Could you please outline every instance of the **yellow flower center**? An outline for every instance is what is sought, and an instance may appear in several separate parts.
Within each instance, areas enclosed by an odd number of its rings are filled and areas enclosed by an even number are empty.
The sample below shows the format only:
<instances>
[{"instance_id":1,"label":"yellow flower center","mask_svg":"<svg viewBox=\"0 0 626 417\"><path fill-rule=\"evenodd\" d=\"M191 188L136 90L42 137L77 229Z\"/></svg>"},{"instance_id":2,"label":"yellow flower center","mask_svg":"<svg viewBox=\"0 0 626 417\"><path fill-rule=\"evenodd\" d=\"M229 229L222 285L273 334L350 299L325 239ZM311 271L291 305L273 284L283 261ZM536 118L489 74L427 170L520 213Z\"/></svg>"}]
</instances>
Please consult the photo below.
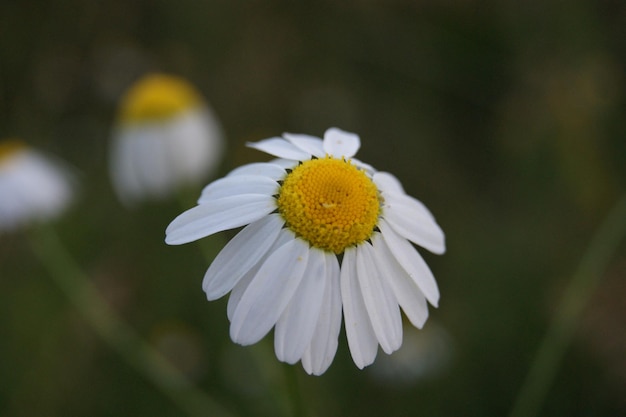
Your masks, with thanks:
<instances>
[{"instance_id":1,"label":"yellow flower center","mask_svg":"<svg viewBox=\"0 0 626 417\"><path fill-rule=\"evenodd\" d=\"M370 237L376 225L380 210L379 194L376 186L364 172L345 160L327 157L306 161L294 168L285 178L279 192L278 199L279 212L285 220L288 227L298 235L309 242L312 246L339 254L349 246L359 244Z\"/></svg>"},{"instance_id":2,"label":"yellow flower center","mask_svg":"<svg viewBox=\"0 0 626 417\"><path fill-rule=\"evenodd\" d=\"M183 111L201 104L201 98L192 86L182 78L161 74L152 74L142 78L129 89L123 98L120 109L119 118L122 122L133 122L162 121L173 117Z\"/></svg>"},{"instance_id":3,"label":"yellow flower center","mask_svg":"<svg viewBox=\"0 0 626 417\"><path fill-rule=\"evenodd\" d=\"M7 139L9 140L4 140L0 142L0 164L3 160L7 159L13 155L26 149L27 148L26 144L22 141L17 139Z\"/></svg>"}]
</instances>

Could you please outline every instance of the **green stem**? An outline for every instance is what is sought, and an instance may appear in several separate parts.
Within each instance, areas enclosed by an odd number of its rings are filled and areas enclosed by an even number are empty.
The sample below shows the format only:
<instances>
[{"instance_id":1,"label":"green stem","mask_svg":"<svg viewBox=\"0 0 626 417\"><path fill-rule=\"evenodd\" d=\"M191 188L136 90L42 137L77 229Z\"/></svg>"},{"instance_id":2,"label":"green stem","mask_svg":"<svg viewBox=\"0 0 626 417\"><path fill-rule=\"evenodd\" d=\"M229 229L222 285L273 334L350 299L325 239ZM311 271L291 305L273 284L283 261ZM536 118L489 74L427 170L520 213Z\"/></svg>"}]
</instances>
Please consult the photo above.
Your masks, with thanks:
<instances>
[{"instance_id":1,"label":"green stem","mask_svg":"<svg viewBox=\"0 0 626 417\"><path fill-rule=\"evenodd\" d=\"M273 354L272 350L265 345L261 345L257 350L252 353L252 356L257 363L258 368L265 380L265 388L268 395L274 398L278 408L285 411L285 415L291 415L295 417L303 417L305 413L303 400L299 388L296 371L293 365L287 365L279 363ZM213 261L219 252L216 248L213 240L203 238L195 242L198 246L201 254L209 264ZM191 194L189 190L185 189L178 193L178 202L183 211L195 206L196 205L197 197ZM272 381L280 378L279 373L280 368L284 369L284 377L278 385ZM285 409L284 404L289 404L291 407L291 414ZM216 239L218 238L214 235L209 238Z\"/></svg>"},{"instance_id":2,"label":"green stem","mask_svg":"<svg viewBox=\"0 0 626 417\"><path fill-rule=\"evenodd\" d=\"M306 414L299 382L298 379L297 370L294 365L283 364L283 368L285 369L285 382L287 386L288 395L290 399L292 410L292 416L297 417L305 417Z\"/></svg>"},{"instance_id":3,"label":"green stem","mask_svg":"<svg viewBox=\"0 0 626 417\"><path fill-rule=\"evenodd\" d=\"M187 415L200 417L211 416L224 417L232 415L207 395L194 386L190 381L167 361L164 357L142 338L100 298L97 291L63 245L53 229L47 226L43 226L34 230L32 245L34 252L47 269L57 285L63 293L95 331L108 345L122 356L128 364L141 374L166 396L179 406Z\"/></svg>"},{"instance_id":4,"label":"green stem","mask_svg":"<svg viewBox=\"0 0 626 417\"><path fill-rule=\"evenodd\" d=\"M531 417L537 414L545 398L556 375L562 359L573 336L585 307L598 284L621 240L626 233L626 197L623 197L614 207L597 230L581 260L577 269L563 295L560 304L547 332L539 346L526 378L519 392L509 417Z\"/></svg>"}]
</instances>

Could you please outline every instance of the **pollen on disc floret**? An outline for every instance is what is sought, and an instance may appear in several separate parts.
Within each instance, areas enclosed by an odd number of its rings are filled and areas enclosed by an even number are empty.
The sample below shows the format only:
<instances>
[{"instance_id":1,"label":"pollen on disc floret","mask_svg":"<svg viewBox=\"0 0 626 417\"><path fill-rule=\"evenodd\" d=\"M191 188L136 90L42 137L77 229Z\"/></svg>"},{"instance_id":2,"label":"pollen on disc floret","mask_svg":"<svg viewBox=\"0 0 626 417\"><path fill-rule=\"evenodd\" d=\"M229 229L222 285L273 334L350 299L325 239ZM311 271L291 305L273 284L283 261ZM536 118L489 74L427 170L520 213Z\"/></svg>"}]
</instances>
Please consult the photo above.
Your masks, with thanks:
<instances>
[{"instance_id":1,"label":"pollen on disc floret","mask_svg":"<svg viewBox=\"0 0 626 417\"><path fill-rule=\"evenodd\" d=\"M285 220L288 227L299 236L309 242L312 246L339 254L348 247L362 242L370 237L376 225L380 210L380 201L377 187L365 173L347 160L328 157L308 160L295 167L285 178L279 192L278 199L279 212Z\"/></svg>"}]
</instances>

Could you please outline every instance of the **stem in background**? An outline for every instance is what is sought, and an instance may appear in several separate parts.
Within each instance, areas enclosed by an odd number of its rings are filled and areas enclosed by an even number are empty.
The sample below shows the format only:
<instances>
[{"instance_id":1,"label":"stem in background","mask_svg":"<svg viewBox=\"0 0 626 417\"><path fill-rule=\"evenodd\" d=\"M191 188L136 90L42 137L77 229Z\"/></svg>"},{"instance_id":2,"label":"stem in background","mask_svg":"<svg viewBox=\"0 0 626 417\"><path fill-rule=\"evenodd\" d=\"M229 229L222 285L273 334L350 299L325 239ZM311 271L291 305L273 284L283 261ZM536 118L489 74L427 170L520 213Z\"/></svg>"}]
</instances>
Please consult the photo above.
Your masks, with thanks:
<instances>
[{"instance_id":1,"label":"stem in background","mask_svg":"<svg viewBox=\"0 0 626 417\"><path fill-rule=\"evenodd\" d=\"M623 197L614 207L597 230L581 260L579 266L564 293L559 306L546 334L541 342L526 378L519 392L509 417L531 417L537 414L545 398L556 375L561 361L572 338L587 303L597 286L621 240L626 233L626 197Z\"/></svg>"},{"instance_id":2,"label":"stem in background","mask_svg":"<svg viewBox=\"0 0 626 417\"><path fill-rule=\"evenodd\" d=\"M34 252L49 272L58 287L79 312L84 319L107 344L124 358L126 362L158 388L161 393L168 397L190 416L205 417L225 417L233 415L196 387L157 351L141 337L101 299L96 290L66 249L52 228L45 225L35 229L31 239Z\"/></svg>"}]
</instances>

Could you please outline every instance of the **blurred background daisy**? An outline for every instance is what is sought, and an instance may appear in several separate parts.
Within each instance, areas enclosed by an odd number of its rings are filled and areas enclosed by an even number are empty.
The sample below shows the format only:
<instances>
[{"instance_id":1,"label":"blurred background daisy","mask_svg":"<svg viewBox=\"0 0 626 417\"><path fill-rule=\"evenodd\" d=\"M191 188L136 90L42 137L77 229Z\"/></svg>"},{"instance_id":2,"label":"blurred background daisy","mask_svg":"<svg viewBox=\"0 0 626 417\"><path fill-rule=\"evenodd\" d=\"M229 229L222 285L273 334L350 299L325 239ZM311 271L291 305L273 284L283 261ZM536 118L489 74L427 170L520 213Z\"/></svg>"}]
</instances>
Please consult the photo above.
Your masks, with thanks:
<instances>
[{"instance_id":1,"label":"blurred background daisy","mask_svg":"<svg viewBox=\"0 0 626 417\"><path fill-rule=\"evenodd\" d=\"M140 78L125 93L121 99L113 133L110 160L110 174L115 191L123 202L130 203L143 199L162 199L173 194L180 187L198 184L219 166L224 148L224 140L221 126L211 110L191 84L179 77L157 73L151 73Z\"/></svg>"},{"instance_id":2,"label":"blurred background daisy","mask_svg":"<svg viewBox=\"0 0 626 417\"><path fill-rule=\"evenodd\" d=\"M33 222L50 221L61 215L73 198L73 181L67 166L63 166L61 162L43 154L17 139L0 140L0 232L10 231Z\"/></svg>"},{"instance_id":3,"label":"blurred background daisy","mask_svg":"<svg viewBox=\"0 0 626 417\"><path fill-rule=\"evenodd\" d=\"M520 391L538 347L595 231L626 189L626 51L624 44L625 4L614 0L531 1L527 2L415 1L290 2L282 0L243 2L172 1L0 1L0 137L21 137L35 149L55 155L80 172L80 195L68 215L56 218L55 229L108 305L203 391L237 415L288 415L349 416L507 416ZM446 234L446 256L422 253L437 279L442 298L420 334L428 334L431 324L443 328L452 352L430 377L402 377L404 384L381 383L373 370L387 355L362 372L355 367L342 329L333 365L320 377L309 377L302 368L277 362L270 337L248 348L230 341L226 298L208 303L200 285L207 265L234 233L208 237L201 252L196 243L175 247L163 244L164 230L173 218L193 205L205 184L238 166L260 160L260 153L244 145L285 132L303 132L320 137L330 125L360 134L363 144L357 158L400 178L407 193L425 202ZM53 284L30 250L28 233L18 230L0 235L0 416L179 416L189 414L150 383L97 336ZM626 307L624 297L626 254L623 242L611 256L575 328L538 415L626 416ZM174 76L193 87L199 103L208 103L226 138L222 153L182 188L177 176L147 166L184 150L180 135L166 149L157 138L150 147L125 144L141 155L132 166L148 173L119 193L111 176L116 137L140 134L142 126L177 125L180 115L199 110L192 105L157 122L123 117L123 103L135 84L151 74ZM153 199L185 193L186 208L177 198ZM119 201L141 202L128 211ZM422 358L434 358L424 346ZM146 185L146 175L158 185Z\"/></svg>"}]
</instances>

